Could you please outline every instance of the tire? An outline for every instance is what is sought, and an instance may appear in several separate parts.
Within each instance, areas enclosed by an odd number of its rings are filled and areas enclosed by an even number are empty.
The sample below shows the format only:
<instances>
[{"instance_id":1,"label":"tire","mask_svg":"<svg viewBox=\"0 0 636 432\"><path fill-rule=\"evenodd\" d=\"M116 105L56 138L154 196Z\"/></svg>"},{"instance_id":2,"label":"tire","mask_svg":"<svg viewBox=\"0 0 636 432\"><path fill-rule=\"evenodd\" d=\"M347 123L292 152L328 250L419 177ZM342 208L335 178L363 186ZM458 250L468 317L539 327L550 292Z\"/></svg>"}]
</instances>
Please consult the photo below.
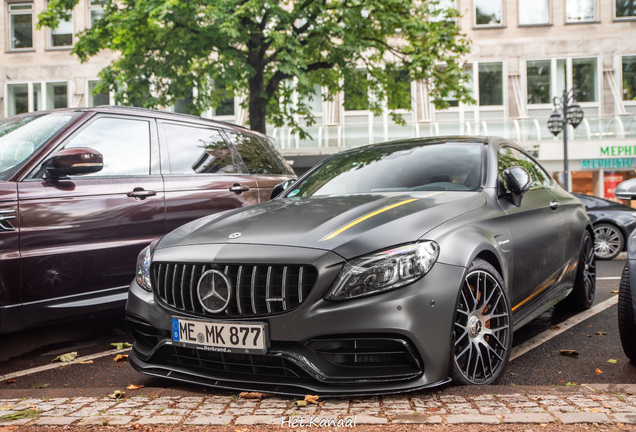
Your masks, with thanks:
<instances>
[{"instance_id":1,"label":"tire","mask_svg":"<svg viewBox=\"0 0 636 432\"><path fill-rule=\"evenodd\" d=\"M451 340L451 375L454 382L460 385L487 385L496 383L507 366L512 346L512 317L508 293L502 278L494 267L484 260L476 259L472 264L463 280L456 307L454 322L454 329Z\"/></svg>"},{"instance_id":2,"label":"tire","mask_svg":"<svg viewBox=\"0 0 636 432\"><path fill-rule=\"evenodd\" d=\"M624 353L629 358L632 363L636 363L636 325L633 307L631 290L630 285L630 277L628 265L626 265L623 271L620 283L619 291L618 310L618 321L619 333Z\"/></svg>"},{"instance_id":3,"label":"tire","mask_svg":"<svg viewBox=\"0 0 636 432\"><path fill-rule=\"evenodd\" d=\"M594 249L597 259L606 260L610 260L616 257L624 248L624 236L618 227L610 224L601 223L595 226L594 229L595 236Z\"/></svg>"},{"instance_id":4,"label":"tire","mask_svg":"<svg viewBox=\"0 0 636 432\"><path fill-rule=\"evenodd\" d=\"M561 303L563 307L574 311L589 309L592 305L595 297L596 285L596 257L591 234L586 230L582 240L574 285L572 292Z\"/></svg>"}]
</instances>

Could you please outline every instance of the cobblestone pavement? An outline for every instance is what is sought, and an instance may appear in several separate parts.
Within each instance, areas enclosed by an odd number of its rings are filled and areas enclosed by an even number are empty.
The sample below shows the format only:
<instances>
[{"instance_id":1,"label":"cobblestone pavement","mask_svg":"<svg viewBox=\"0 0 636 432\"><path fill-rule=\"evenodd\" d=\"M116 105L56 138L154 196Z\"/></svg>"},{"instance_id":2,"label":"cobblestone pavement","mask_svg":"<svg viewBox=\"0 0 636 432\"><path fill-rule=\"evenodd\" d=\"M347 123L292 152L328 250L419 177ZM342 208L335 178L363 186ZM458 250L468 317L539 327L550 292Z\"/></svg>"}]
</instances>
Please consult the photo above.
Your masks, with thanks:
<instances>
[{"instance_id":1,"label":"cobblestone pavement","mask_svg":"<svg viewBox=\"0 0 636 432\"><path fill-rule=\"evenodd\" d=\"M437 394L406 396L392 396L319 400L319 404L300 407L290 398L272 397L261 400L249 400L234 396L136 396L117 401L101 397L53 397L0 399L0 425L57 426L67 425L80 426L94 425L98 426L147 425L270 425L297 427L310 426L343 426L364 425L401 424L515 424L575 424L579 423L614 424L636 424L636 394L597 392L589 394L581 394L492 394L452 395ZM37 417L7 420L5 416L26 411Z\"/></svg>"}]
</instances>

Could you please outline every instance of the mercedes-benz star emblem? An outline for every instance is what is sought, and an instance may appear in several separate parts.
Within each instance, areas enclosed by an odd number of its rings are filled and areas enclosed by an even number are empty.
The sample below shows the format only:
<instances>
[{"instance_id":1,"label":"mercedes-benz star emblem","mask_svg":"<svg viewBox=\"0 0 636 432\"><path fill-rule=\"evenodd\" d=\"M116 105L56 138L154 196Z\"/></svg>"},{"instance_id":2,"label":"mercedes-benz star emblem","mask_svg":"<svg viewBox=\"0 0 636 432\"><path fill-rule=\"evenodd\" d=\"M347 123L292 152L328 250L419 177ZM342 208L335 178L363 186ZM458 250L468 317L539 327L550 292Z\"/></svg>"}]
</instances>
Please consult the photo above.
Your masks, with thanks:
<instances>
[{"instance_id":1,"label":"mercedes-benz star emblem","mask_svg":"<svg viewBox=\"0 0 636 432\"><path fill-rule=\"evenodd\" d=\"M200 303L205 310L211 313L219 313L226 309L232 297L232 288L230 280L224 274L217 270L208 270L200 277L197 288L197 292Z\"/></svg>"},{"instance_id":2,"label":"mercedes-benz star emblem","mask_svg":"<svg viewBox=\"0 0 636 432\"><path fill-rule=\"evenodd\" d=\"M231 239L235 239L240 237L241 235L241 233L239 232L237 232L232 234L228 237Z\"/></svg>"}]
</instances>

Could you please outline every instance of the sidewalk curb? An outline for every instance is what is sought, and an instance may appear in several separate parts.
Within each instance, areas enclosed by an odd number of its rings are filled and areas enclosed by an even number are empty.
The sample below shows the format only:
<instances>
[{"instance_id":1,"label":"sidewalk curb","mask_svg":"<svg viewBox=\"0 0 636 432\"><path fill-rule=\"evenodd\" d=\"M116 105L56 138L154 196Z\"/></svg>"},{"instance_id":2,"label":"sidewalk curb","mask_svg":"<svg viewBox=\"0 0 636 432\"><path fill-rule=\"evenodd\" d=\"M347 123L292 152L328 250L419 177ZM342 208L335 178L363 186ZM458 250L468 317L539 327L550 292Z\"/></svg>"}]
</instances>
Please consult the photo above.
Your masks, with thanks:
<instances>
[{"instance_id":1,"label":"sidewalk curb","mask_svg":"<svg viewBox=\"0 0 636 432\"><path fill-rule=\"evenodd\" d=\"M115 400L105 397L114 389L76 389L0 390L0 417L17 413L27 409L37 410L37 418L27 418L9 421L0 418L0 426L90 426L161 425L268 425L296 427L321 426L403 424L439 424L444 425L485 424L636 424L636 384L590 384L573 387L499 386L451 387L438 391L376 397L327 399L318 404L299 408L290 397L275 397L248 400L232 395L180 389L146 388L134 391L126 391L126 398Z\"/></svg>"}]
</instances>

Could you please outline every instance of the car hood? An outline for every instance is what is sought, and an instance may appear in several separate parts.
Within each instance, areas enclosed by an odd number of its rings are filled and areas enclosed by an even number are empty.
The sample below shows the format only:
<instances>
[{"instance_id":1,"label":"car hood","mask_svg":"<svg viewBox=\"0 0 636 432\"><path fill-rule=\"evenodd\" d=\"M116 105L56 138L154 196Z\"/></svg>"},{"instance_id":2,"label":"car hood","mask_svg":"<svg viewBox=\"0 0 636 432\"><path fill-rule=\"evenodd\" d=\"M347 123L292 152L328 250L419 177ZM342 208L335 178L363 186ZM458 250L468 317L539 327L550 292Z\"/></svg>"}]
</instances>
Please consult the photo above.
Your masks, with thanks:
<instances>
[{"instance_id":1,"label":"car hood","mask_svg":"<svg viewBox=\"0 0 636 432\"><path fill-rule=\"evenodd\" d=\"M175 230L162 239L157 248L191 245L226 243L231 244L253 244L300 247L331 250L345 258L349 258L395 245L413 242L435 227L446 221L485 205L486 200L482 192L428 192L409 194L367 194L302 198L289 198L270 201L262 204L213 215L194 221Z\"/></svg>"}]
</instances>

